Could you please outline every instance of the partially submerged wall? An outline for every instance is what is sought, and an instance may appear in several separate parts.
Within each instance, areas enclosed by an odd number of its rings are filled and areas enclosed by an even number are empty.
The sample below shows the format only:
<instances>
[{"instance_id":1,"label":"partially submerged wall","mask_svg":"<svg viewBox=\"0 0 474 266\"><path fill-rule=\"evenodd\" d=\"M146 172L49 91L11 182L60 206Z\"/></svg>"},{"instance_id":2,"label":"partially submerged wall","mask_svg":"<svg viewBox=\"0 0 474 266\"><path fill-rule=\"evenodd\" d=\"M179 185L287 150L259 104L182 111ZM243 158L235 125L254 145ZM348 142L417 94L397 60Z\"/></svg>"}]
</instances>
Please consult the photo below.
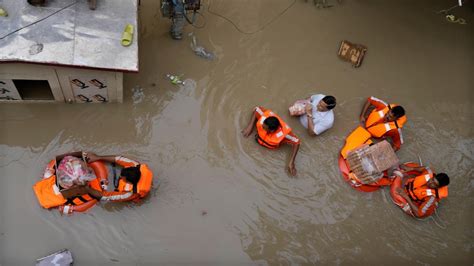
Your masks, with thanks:
<instances>
[{"instance_id":1,"label":"partially submerged wall","mask_svg":"<svg viewBox=\"0 0 474 266\"><path fill-rule=\"evenodd\" d=\"M88 103L123 102L123 73L119 72L96 70L46 65L40 65L20 63L7 63L5 64L0 64L0 102L55 102Z\"/></svg>"}]
</instances>

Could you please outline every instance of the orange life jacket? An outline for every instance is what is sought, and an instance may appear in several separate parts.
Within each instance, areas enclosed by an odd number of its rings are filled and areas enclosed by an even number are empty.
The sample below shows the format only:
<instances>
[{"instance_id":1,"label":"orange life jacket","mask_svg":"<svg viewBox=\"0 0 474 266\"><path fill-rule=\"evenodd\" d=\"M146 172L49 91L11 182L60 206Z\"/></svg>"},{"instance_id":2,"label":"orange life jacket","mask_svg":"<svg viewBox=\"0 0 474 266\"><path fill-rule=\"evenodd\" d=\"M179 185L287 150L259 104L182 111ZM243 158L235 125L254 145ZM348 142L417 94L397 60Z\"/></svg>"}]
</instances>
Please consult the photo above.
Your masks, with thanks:
<instances>
[{"instance_id":1,"label":"orange life jacket","mask_svg":"<svg viewBox=\"0 0 474 266\"><path fill-rule=\"evenodd\" d=\"M141 164L140 167L140 177L139 181L135 186L121 178L119 181L117 189L119 192L128 191L132 190L134 194L138 194L140 198L144 198L150 192L152 185L153 178L153 174L146 164Z\"/></svg>"},{"instance_id":2,"label":"orange life jacket","mask_svg":"<svg viewBox=\"0 0 474 266\"><path fill-rule=\"evenodd\" d=\"M365 125L367 129L373 137L380 138L388 132L393 130L397 130L402 127L406 122L406 116L403 116L392 122L384 122L384 117L391 109L398 105L391 104L386 107L380 111L374 110L370 113L366 121Z\"/></svg>"},{"instance_id":3,"label":"orange life jacket","mask_svg":"<svg viewBox=\"0 0 474 266\"><path fill-rule=\"evenodd\" d=\"M444 186L436 189L432 189L427 186L427 182L435 176L430 169L424 171L421 175L415 177L408 180L405 188L408 194L413 201L417 202L421 202L426 197L435 196L437 201L441 200L442 198L446 198L448 195L448 186Z\"/></svg>"},{"instance_id":4,"label":"orange life jacket","mask_svg":"<svg viewBox=\"0 0 474 266\"><path fill-rule=\"evenodd\" d=\"M261 116L256 125L257 129L257 140L259 144L270 149L274 149L278 148L285 137L291 132L291 128L277 115L270 110L266 110ZM275 117L279 120L280 124L280 128L273 132L269 133L263 128L263 124L265 119L272 116Z\"/></svg>"},{"instance_id":5,"label":"orange life jacket","mask_svg":"<svg viewBox=\"0 0 474 266\"><path fill-rule=\"evenodd\" d=\"M345 144L341 151L341 154L345 160L350 151L364 144L366 144L370 145L372 142L371 138L371 134L364 128L362 126L358 126L345 140Z\"/></svg>"},{"instance_id":6,"label":"orange life jacket","mask_svg":"<svg viewBox=\"0 0 474 266\"><path fill-rule=\"evenodd\" d=\"M57 179L55 173L55 165L57 161L53 160L48 163L46 173L48 173L47 176L43 176L43 179L35 184L33 187L35 193L41 206L48 209L65 205L78 206L94 200L94 198L87 194L68 199L65 199L60 191L59 185L57 183ZM95 180L89 182L89 184L92 188L101 191L100 183L99 179L107 178L107 171L103 163L95 162L88 165L92 167L95 173L98 178L94 179Z\"/></svg>"},{"instance_id":7,"label":"orange life jacket","mask_svg":"<svg viewBox=\"0 0 474 266\"><path fill-rule=\"evenodd\" d=\"M60 191L58 184L56 182L56 177L57 176L53 175L48 178L42 180L36 183L33 187L36 195L41 206L47 209L57 207L64 205L70 205L77 206L83 204L92 200L94 200L91 196L87 194L68 199L65 199Z\"/></svg>"},{"instance_id":8,"label":"orange life jacket","mask_svg":"<svg viewBox=\"0 0 474 266\"><path fill-rule=\"evenodd\" d=\"M57 176L53 175L49 177L44 179L43 179L35 184L33 187L35 193L41 206L48 209L51 208L58 207L65 204L67 201L62 195L56 183L56 177Z\"/></svg>"}]
</instances>

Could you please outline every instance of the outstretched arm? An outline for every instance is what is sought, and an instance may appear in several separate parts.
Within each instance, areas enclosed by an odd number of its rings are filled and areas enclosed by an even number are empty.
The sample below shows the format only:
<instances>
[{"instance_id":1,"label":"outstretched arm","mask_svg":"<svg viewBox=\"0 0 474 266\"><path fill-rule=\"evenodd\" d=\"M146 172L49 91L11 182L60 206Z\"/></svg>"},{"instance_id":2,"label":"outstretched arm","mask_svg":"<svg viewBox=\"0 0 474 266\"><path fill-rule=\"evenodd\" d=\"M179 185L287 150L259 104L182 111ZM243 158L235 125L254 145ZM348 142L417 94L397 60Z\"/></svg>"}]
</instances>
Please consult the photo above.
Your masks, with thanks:
<instances>
[{"instance_id":1,"label":"outstretched arm","mask_svg":"<svg viewBox=\"0 0 474 266\"><path fill-rule=\"evenodd\" d=\"M316 136L316 134L314 130L314 126L312 112L312 106L311 104L307 104L305 108L307 117L308 128L308 132L310 136Z\"/></svg>"},{"instance_id":2,"label":"outstretched arm","mask_svg":"<svg viewBox=\"0 0 474 266\"><path fill-rule=\"evenodd\" d=\"M436 198L433 196L427 197L420 206L417 206L411 199L403 189L399 188L397 192L398 192L400 196L404 198L407 202L414 216L418 218L423 218L433 212L436 207Z\"/></svg>"},{"instance_id":3,"label":"outstretched arm","mask_svg":"<svg viewBox=\"0 0 474 266\"><path fill-rule=\"evenodd\" d=\"M61 190L61 193L64 198L68 199L87 194L91 195L91 196L99 201L102 196L101 192L97 191L98 190L93 189L87 185L80 185L78 186L74 186L70 188Z\"/></svg>"},{"instance_id":4,"label":"outstretched arm","mask_svg":"<svg viewBox=\"0 0 474 266\"><path fill-rule=\"evenodd\" d=\"M394 151L398 151L400 147L395 144L395 140L393 136L387 134L382 138L385 140L390 144Z\"/></svg>"},{"instance_id":5,"label":"outstretched arm","mask_svg":"<svg viewBox=\"0 0 474 266\"><path fill-rule=\"evenodd\" d=\"M405 199L409 206L412 211L412 212L416 217L420 217L418 211L418 206L414 204L410 197L409 197L403 189L399 189L399 195Z\"/></svg>"},{"instance_id":6,"label":"outstretched arm","mask_svg":"<svg viewBox=\"0 0 474 266\"><path fill-rule=\"evenodd\" d=\"M365 126L365 122L367 118L367 112L369 108L371 105L370 101L367 100L363 108L362 107L362 111L360 115L360 119L359 117L361 123Z\"/></svg>"},{"instance_id":7,"label":"outstretched arm","mask_svg":"<svg viewBox=\"0 0 474 266\"><path fill-rule=\"evenodd\" d=\"M257 121L257 117L255 111L255 109L252 113L252 116L246 128L241 131L242 135L247 138L249 136L250 136Z\"/></svg>"},{"instance_id":8,"label":"outstretched arm","mask_svg":"<svg viewBox=\"0 0 474 266\"><path fill-rule=\"evenodd\" d=\"M123 167L132 167L136 166L140 164L138 161L122 156L106 155L108 156L99 156L93 153L85 153L86 155L85 157L88 163L94 162L100 160L107 162L114 163L115 163Z\"/></svg>"},{"instance_id":9,"label":"outstretched arm","mask_svg":"<svg viewBox=\"0 0 474 266\"><path fill-rule=\"evenodd\" d=\"M412 167L404 165L401 165L400 168L406 172L415 171L420 172L420 173L424 171L427 168L424 166Z\"/></svg>"},{"instance_id":10,"label":"outstretched arm","mask_svg":"<svg viewBox=\"0 0 474 266\"><path fill-rule=\"evenodd\" d=\"M292 152L290 160L288 166L288 170L291 175L294 176L298 173L297 172L295 165L295 162L296 156L298 152L300 146L299 142L298 144L289 144L292 145Z\"/></svg>"},{"instance_id":11,"label":"outstretched arm","mask_svg":"<svg viewBox=\"0 0 474 266\"><path fill-rule=\"evenodd\" d=\"M71 214L74 212L84 212L96 205L96 204L98 201L94 199L92 200L87 202L77 206L78 205L65 205L59 206L58 211L62 214Z\"/></svg>"},{"instance_id":12,"label":"outstretched arm","mask_svg":"<svg viewBox=\"0 0 474 266\"><path fill-rule=\"evenodd\" d=\"M115 163L115 159L116 157L117 156L113 155L100 156L94 153L90 152L84 152L83 155L87 162L90 163L100 160L112 163Z\"/></svg>"}]
</instances>

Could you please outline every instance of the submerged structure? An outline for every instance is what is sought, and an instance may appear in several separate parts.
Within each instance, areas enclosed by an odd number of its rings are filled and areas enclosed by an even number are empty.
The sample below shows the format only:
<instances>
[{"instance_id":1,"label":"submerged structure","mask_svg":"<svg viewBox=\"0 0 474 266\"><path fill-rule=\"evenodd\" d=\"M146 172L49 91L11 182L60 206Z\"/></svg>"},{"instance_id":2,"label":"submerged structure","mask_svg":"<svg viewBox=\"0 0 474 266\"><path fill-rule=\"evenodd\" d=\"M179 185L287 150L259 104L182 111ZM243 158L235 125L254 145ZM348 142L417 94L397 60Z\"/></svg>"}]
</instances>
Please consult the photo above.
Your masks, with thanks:
<instances>
[{"instance_id":1,"label":"submerged structure","mask_svg":"<svg viewBox=\"0 0 474 266\"><path fill-rule=\"evenodd\" d=\"M137 20L138 0L101 0L96 3L94 9L85 1L68 0L60 1L45 1L40 5L30 5L27 0L4 0L1 7L8 11L8 16L0 17L0 87L0 102L67 102L72 103L123 102L123 72L138 72L138 37L136 31L132 33L130 46L122 46L124 28L137 28Z\"/></svg>"}]
</instances>

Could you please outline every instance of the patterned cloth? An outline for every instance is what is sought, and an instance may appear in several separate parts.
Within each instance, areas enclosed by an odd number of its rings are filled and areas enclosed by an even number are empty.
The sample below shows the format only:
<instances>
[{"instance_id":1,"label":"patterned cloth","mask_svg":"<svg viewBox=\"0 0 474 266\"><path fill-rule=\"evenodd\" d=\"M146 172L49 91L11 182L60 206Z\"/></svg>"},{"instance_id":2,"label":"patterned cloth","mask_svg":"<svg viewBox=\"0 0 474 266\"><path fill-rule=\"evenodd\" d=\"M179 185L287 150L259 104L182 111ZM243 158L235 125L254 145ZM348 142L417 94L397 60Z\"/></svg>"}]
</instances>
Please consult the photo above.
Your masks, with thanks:
<instances>
[{"instance_id":1,"label":"patterned cloth","mask_svg":"<svg viewBox=\"0 0 474 266\"><path fill-rule=\"evenodd\" d=\"M61 187L66 189L71 187L75 185L84 185L93 180L96 179L95 173L87 165L83 160L73 156L65 156L60 162L58 166L57 173L58 182Z\"/></svg>"},{"instance_id":2,"label":"patterned cloth","mask_svg":"<svg viewBox=\"0 0 474 266\"><path fill-rule=\"evenodd\" d=\"M306 100L297 100L293 105L289 107L289 112L291 116L300 116L306 113L306 112L305 108L307 104L310 104L310 101L305 99Z\"/></svg>"},{"instance_id":3,"label":"patterned cloth","mask_svg":"<svg viewBox=\"0 0 474 266\"><path fill-rule=\"evenodd\" d=\"M314 128L314 132L317 136L321 134L332 127L334 123L334 114L333 110L330 110L322 112L318 111L317 106L319 103L326 95L320 94L316 94L311 96L310 102L312 105L312 111L313 119L312 117ZM300 117L300 123L306 128L308 128L308 124L306 112L304 112Z\"/></svg>"}]
</instances>

